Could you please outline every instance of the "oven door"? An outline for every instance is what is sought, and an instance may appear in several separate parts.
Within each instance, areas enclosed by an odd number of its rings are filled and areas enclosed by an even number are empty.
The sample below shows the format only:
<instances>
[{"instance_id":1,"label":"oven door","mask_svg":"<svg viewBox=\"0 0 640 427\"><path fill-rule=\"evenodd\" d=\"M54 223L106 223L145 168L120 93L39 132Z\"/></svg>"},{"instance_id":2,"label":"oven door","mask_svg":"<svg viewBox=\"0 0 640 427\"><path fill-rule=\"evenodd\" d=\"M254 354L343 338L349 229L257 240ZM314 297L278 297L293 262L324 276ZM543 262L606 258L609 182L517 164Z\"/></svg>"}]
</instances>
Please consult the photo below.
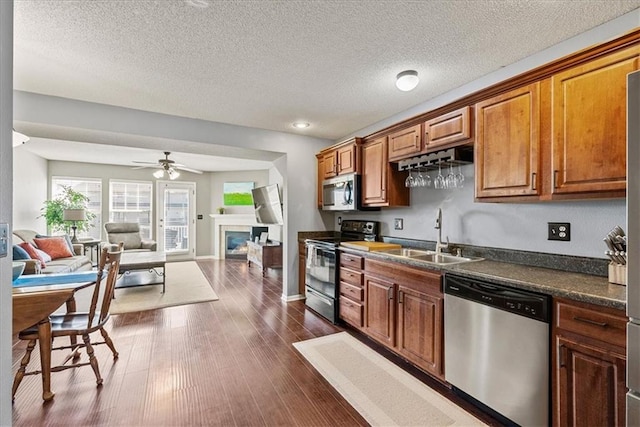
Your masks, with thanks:
<instances>
[{"instance_id":1,"label":"oven door","mask_svg":"<svg viewBox=\"0 0 640 427\"><path fill-rule=\"evenodd\" d=\"M306 246L306 266L305 283L307 287L312 289L331 298L336 298L337 292L336 280L337 276L336 271L336 251L335 246L307 243Z\"/></svg>"}]
</instances>

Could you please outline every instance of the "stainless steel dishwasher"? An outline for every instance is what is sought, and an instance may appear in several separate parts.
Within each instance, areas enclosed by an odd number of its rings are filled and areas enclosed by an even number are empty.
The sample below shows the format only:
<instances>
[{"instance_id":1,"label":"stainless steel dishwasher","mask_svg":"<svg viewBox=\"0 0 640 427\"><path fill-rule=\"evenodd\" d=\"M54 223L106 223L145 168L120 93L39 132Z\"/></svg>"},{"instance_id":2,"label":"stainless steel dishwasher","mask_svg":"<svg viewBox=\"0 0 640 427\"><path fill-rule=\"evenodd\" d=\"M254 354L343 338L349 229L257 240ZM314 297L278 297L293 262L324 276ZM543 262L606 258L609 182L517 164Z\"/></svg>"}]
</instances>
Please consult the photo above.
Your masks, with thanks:
<instances>
[{"instance_id":1,"label":"stainless steel dishwasher","mask_svg":"<svg viewBox=\"0 0 640 427\"><path fill-rule=\"evenodd\" d=\"M481 403L511 421L524 426L546 426L550 424L550 296L519 290L478 280L447 274L445 278L444 313L445 355L445 380L454 386L454 390Z\"/></svg>"}]
</instances>

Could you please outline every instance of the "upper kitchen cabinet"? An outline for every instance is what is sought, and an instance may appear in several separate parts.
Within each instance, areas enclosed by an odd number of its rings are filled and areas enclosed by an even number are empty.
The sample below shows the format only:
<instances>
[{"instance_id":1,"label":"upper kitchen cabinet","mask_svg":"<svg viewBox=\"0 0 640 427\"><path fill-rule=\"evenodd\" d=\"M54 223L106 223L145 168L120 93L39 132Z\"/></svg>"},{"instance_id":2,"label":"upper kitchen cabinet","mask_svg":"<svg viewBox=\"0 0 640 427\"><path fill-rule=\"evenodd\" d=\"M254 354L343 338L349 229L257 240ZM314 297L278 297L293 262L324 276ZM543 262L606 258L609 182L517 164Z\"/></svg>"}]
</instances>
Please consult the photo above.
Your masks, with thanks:
<instances>
[{"instance_id":1,"label":"upper kitchen cabinet","mask_svg":"<svg viewBox=\"0 0 640 427\"><path fill-rule=\"evenodd\" d=\"M339 175L351 173L360 173L360 152L361 138L354 138L352 139L331 147L327 150L323 150L318 158L320 163L320 158L322 158L322 178L325 179L331 178Z\"/></svg>"},{"instance_id":2,"label":"upper kitchen cabinet","mask_svg":"<svg viewBox=\"0 0 640 427\"><path fill-rule=\"evenodd\" d=\"M477 103L475 107L476 119L475 181L476 187L476 198L539 195L538 179L540 166L538 153L540 144L540 83L535 83Z\"/></svg>"},{"instance_id":3,"label":"upper kitchen cabinet","mask_svg":"<svg viewBox=\"0 0 640 427\"><path fill-rule=\"evenodd\" d=\"M626 188L626 75L638 69L639 46L634 46L556 74L551 77L551 146L553 175L551 192L555 194L582 193L605 193L619 192L622 197Z\"/></svg>"},{"instance_id":4,"label":"upper kitchen cabinet","mask_svg":"<svg viewBox=\"0 0 640 427\"><path fill-rule=\"evenodd\" d=\"M316 154L317 163L316 186L317 202L317 206L320 210L323 205L323 197L322 182L324 178L325 171L324 170L324 157L320 154Z\"/></svg>"},{"instance_id":5,"label":"upper kitchen cabinet","mask_svg":"<svg viewBox=\"0 0 640 427\"><path fill-rule=\"evenodd\" d=\"M388 136L388 161L395 161L407 158L415 155L423 151L422 126L423 125L419 124L393 133Z\"/></svg>"},{"instance_id":6,"label":"upper kitchen cabinet","mask_svg":"<svg viewBox=\"0 0 640 427\"><path fill-rule=\"evenodd\" d=\"M398 171L393 169L393 164L389 163L388 154L388 147L387 136L366 141L362 147L362 205L369 207L409 206L410 202L410 196L409 189L403 185L407 176L407 172Z\"/></svg>"},{"instance_id":7,"label":"upper kitchen cabinet","mask_svg":"<svg viewBox=\"0 0 640 427\"><path fill-rule=\"evenodd\" d=\"M472 111L471 107L467 106L430 120L424 123L424 141L427 152L435 151L446 148L465 143L473 142L472 119Z\"/></svg>"}]
</instances>

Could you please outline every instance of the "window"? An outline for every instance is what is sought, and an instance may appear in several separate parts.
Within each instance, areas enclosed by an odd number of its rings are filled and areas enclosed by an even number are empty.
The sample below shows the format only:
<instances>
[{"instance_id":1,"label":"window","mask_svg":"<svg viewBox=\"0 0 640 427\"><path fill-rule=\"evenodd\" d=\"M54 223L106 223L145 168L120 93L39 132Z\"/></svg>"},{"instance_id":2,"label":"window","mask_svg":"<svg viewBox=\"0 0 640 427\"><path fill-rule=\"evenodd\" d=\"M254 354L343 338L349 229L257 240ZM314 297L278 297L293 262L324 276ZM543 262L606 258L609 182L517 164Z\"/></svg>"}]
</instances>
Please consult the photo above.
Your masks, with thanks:
<instances>
[{"instance_id":1,"label":"window","mask_svg":"<svg viewBox=\"0 0 640 427\"><path fill-rule=\"evenodd\" d=\"M110 199L109 217L111 222L134 222L140 225L141 238L152 239L152 183L148 182L111 180L110 183Z\"/></svg>"},{"instance_id":2,"label":"window","mask_svg":"<svg viewBox=\"0 0 640 427\"><path fill-rule=\"evenodd\" d=\"M101 239L102 221L101 217L102 209L101 203L102 199L101 179L52 177L52 199L62 193L62 186L68 186L84 195L88 197L89 201L87 206L87 210L96 216L91 223L92 225L88 231L78 231L77 238L88 238Z\"/></svg>"}]
</instances>

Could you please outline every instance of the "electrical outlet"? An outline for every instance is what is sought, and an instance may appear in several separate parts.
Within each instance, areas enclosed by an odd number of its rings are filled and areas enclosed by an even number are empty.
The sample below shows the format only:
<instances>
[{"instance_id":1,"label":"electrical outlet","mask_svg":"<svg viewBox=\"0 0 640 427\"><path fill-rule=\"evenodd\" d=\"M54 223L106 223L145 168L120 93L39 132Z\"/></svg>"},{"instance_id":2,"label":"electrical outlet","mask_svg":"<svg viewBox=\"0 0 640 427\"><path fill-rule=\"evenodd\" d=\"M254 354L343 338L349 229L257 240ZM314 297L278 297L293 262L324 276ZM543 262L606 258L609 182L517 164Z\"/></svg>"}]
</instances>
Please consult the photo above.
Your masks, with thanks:
<instances>
[{"instance_id":1,"label":"electrical outlet","mask_svg":"<svg viewBox=\"0 0 640 427\"><path fill-rule=\"evenodd\" d=\"M395 218L394 221L394 229L397 230L402 230L403 228L403 219L401 218Z\"/></svg>"},{"instance_id":2,"label":"electrical outlet","mask_svg":"<svg viewBox=\"0 0 640 427\"><path fill-rule=\"evenodd\" d=\"M565 241L570 241L570 223L556 223L548 222L548 240Z\"/></svg>"}]
</instances>

